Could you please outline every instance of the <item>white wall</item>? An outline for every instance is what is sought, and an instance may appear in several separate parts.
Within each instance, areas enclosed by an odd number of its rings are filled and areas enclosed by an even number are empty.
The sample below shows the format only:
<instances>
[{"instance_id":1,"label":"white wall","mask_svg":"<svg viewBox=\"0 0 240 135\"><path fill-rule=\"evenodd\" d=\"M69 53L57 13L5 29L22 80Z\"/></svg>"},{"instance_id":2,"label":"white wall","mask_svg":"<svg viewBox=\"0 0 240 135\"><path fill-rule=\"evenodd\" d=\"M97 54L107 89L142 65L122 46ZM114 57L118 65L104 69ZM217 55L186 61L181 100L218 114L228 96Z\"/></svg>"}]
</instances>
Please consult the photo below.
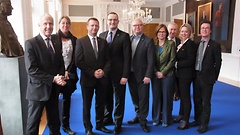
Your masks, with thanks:
<instances>
[{"instance_id":1,"label":"white wall","mask_svg":"<svg viewBox=\"0 0 240 135\"><path fill-rule=\"evenodd\" d=\"M236 0L235 9L234 24L233 28L232 49L232 53L222 53L222 57L223 61L222 62L222 66L219 79L221 81L232 84L236 86L240 87L240 42L240 36L239 32L240 28L239 21L240 23L240 17L238 14L240 11L240 1L238 0Z\"/></svg>"}]
</instances>

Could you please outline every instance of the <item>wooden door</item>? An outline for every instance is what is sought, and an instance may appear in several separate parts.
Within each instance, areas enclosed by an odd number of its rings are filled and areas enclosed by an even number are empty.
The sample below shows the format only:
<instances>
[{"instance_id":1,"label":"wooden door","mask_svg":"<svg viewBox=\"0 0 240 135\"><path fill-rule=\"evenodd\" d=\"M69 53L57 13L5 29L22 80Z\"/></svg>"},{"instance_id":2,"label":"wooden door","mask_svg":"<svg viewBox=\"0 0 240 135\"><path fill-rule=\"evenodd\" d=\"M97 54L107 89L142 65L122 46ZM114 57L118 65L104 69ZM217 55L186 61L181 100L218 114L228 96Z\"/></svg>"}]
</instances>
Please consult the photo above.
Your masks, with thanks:
<instances>
[{"instance_id":1,"label":"wooden door","mask_svg":"<svg viewBox=\"0 0 240 135\"><path fill-rule=\"evenodd\" d=\"M178 28L176 36L179 37L179 29L182 25L183 24L183 20L181 19L174 19L174 21L178 26Z\"/></svg>"},{"instance_id":2,"label":"wooden door","mask_svg":"<svg viewBox=\"0 0 240 135\"><path fill-rule=\"evenodd\" d=\"M156 33L155 35L155 29L158 25L158 23L152 23L150 24L145 24L144 27L144 31L143 29L144 34L154 39L155 42Z\"/></svg>"},{"instance_id":3,"label":"wooden door","mask_svg":"<svg viewBox=\"0 0 240 135\"><path fill-rule=\"evenodd\" d=\"M72 34L78 38L80 38L87 35L88 32L86 27L87 23L85 22L71 22L71 30Z\"/></svg>"}]
</instances>

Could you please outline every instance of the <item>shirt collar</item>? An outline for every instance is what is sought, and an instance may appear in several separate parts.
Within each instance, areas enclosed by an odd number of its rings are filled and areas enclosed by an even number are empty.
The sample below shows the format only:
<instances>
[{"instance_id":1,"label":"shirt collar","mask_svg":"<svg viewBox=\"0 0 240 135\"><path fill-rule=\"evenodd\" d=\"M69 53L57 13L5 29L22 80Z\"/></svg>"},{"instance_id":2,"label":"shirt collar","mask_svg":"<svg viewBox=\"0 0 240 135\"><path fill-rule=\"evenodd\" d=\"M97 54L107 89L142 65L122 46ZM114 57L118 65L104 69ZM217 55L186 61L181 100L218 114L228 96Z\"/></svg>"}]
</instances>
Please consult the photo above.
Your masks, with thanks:
<instances>
[{"instance_id":1,"label":"shirt collar","mask_svg":"<svg viewBox=\"0 0 240 135\"><path fill-rule=\"evenodd\" d=\"M111 31L113 35L115 34L118 29L114 29L116 30L110 31L109 29L108 33L109 35Z\"/></svg>"},{"instance_id":2,"label":"shirt collar","mask_svg":"<svg viewBox=\"0 0 240 135\"><path fill-rule=\"evenodd\" d=\"M201 41L205 41L205 44L207 42L208 43L210 39L211 38L204 38L206 39L201 39Z\"/></svg>"},{"instance_id":3,"label":"shirt collar","mask_svg":"<svg viewBox=\"0 0 240 135\"><path fill-rule=\"evenodd\" d=\"M88 34L88 36L90 39L95 38L97 39L97 36L94 37Z\"/></svg>"},{"instance_id":4,"label":"shirt collar","mask_svg":"<svg viewBox=\"0 0 240 135\"><path fill-rule=\"evenodd\" d=\"M51 40L51 36L49 37L46 37L44 34L40 33L40 36L44 39L42 40L46 40L48 38Z\"/></svg>"}]
</instances>

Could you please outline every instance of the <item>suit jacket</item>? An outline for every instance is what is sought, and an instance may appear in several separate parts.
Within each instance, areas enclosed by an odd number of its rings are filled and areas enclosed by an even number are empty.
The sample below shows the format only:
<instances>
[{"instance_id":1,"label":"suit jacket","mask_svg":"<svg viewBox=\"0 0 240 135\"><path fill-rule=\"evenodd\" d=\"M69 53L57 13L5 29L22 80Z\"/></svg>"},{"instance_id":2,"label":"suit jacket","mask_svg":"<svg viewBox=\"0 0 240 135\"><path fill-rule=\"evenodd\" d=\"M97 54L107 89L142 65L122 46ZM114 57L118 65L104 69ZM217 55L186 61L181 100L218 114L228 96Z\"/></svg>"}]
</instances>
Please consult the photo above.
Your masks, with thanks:
<instances>
[{"instance_id":1,"label":"suit jacket","mask_svg":"<svg viewBox=\"0 0 240 135\"><path fill-rule=\"evenodd\" d=\"M81 73L80 82L81 85L87 87L94 87L98 81L103 85L108 85L108 74L110 70L111 63L109 55L109 49L106 40L105 40L101 38L97 37L98 47L98 59L96 59L92 45L90 40L88 36L86 36L84 37L79 39L78 38L76 42L75 59L75 63L77 67L81 69ZM94 72L98 69L102 69L104 72L104 77L98 79L94 77Z\"/></svg>"},{"instance_id":2,"label":"suit jacket","mask_svg":"<svg viewBox=\"0 0 240 135\"><path fill-rule=\"evenodd\" d=\"M76 84L78 80L77 72L76 69L74 53L75 53L76 43L77 38L74 36L73 35L71 39L73 51L72 58L72 60L70 64L65 71L68 71L69 75L69 78L71 79L67 80L67 84L65 85L67 85L69 90L72 92L75 90L76 90L77 86L76 88ZM53 38L54 42L58 43L60 46L62 51L62 41L61 37L58 33L53 35L52 36L52 40Z\"/></svg>"},{"instance_id":3,"label":"suit jacket","mask_svg":"<svg viewBox=\"0 0 240 135\"><path fill-rule=\"evenodd\" d=\"M135 77L137 82L140 83L142 82L144 77L148 77L151 78L153 77L154 69L155 56L154 53L154 43L153 39L143 34L142 35L138 44L134 55L132 59L132 64ZM133 38L133 36L132 35L131 38L131 42Z\"/></svg>"},{"instance_id":4,"label":"suit jacket","mask_svg":"<svg viewBox=\"0 0 240 135\"><path fill-rule=\"evenodd\" d=\"M222 59L221 56L221 45L218 43L210 39L206 48L203 59L202 63L202 67L201 74L203 78L203 81L208 84L214 84L215 82L218 78L221 66ZM199 43L198 44L199 46Z\"/></svg>"},{"instance_id":5,"label":"suit jacket","mask_svg":"<svg viewBox=\"0 0 240 135\"><path fill-rule=\"evenodd\" d=\"M158 71L163 72L161 73L165 76L172 75L174 74L174 66L176 59L176 51L174 42L171 40L167 40L167 38L163 46L162 53L160 54L158 54L158 42L156 46L155 44L155 52L156 56L155 54L157 60L155 62L155 72Z\"/></svg>"},{"instance_id":6,"label":"suit jacket","mask_svg":"<svg viewBox=\"0 0 240 135\"><path fill-rule=\"evenodd\" d=\"M112 43L109 44L110 55L111 61L111 69L109 75L112 81L118 83L122 77L127 78L128 78L130 70L131 54L131 47L130 38L129 34L118 29L116 32L116 33L112 42ZM105 31L98 36L101 38L106 39L107 35L108 35L108 31Z\"/></svg>"},{"instance_id":7,"label":"suit jacket","mask_svg":"<svg viewBox=\"0 0 240 135\"><path fill-rule=\"evenodd\" d=\"M26 70L28 75L28 82L26 98L29 100L43 101L47 101L49 99L53 85L56 85L56 87L59 88L56 84L53 83L54 76L58 74L64 75L64 64L61 51L61 47L52 40L52 43L55 51L54 60L54 62L51 58L51 55L43 39L39 33L39 35L31 39L25 41L25 56L24 54Z\"/></svg>"},{"instance_id":8,"label":"suit jacket","mask_svg":"<svg viewBox=\"0 0 240 135\"><path fill-rule=\"evenodd\" d=\"M177 45L181 44L181 40L177 37L175 37L176 42L176 46L179 46Z\"/></svg>"},{"instance_id":9,"label":"suit jacket","mask_svg":"<svg viewBox=\"0 0 240 135\"><path fill-rule=\"evenodd\" d=\"M179 78L194 78L195 76L195 65L196 55L197 45L190 39L188 39L182 46L179 50L176 55L177 67L176 72L176 76Z\"/></svg>"}]
</instances>

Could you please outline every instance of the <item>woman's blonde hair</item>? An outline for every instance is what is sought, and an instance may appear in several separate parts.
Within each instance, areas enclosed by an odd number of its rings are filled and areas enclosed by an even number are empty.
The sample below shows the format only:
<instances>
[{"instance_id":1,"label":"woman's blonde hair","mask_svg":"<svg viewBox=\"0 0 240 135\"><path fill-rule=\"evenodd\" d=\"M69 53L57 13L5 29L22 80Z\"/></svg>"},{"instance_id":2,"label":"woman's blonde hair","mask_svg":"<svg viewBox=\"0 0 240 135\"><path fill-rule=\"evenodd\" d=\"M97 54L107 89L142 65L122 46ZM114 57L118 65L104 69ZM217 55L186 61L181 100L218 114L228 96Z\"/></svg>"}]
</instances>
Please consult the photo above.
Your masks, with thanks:
<instances>
[{"instance_id":1,"label":"woman's blonde hair","mask_svg":"<svg viewBox=\"0 0 240 135\"><path fill-rule=\"evenodd\" d=\"M192 33L192 26L189 24L186 23L184 24L180 27L180 32L182 28L185 27L186 27L189 32L189 37L192 41L193 40L193 36L194 37ZM179 32L179 37L181 40L181 36Z\"/></svg>"}]
</instances>

